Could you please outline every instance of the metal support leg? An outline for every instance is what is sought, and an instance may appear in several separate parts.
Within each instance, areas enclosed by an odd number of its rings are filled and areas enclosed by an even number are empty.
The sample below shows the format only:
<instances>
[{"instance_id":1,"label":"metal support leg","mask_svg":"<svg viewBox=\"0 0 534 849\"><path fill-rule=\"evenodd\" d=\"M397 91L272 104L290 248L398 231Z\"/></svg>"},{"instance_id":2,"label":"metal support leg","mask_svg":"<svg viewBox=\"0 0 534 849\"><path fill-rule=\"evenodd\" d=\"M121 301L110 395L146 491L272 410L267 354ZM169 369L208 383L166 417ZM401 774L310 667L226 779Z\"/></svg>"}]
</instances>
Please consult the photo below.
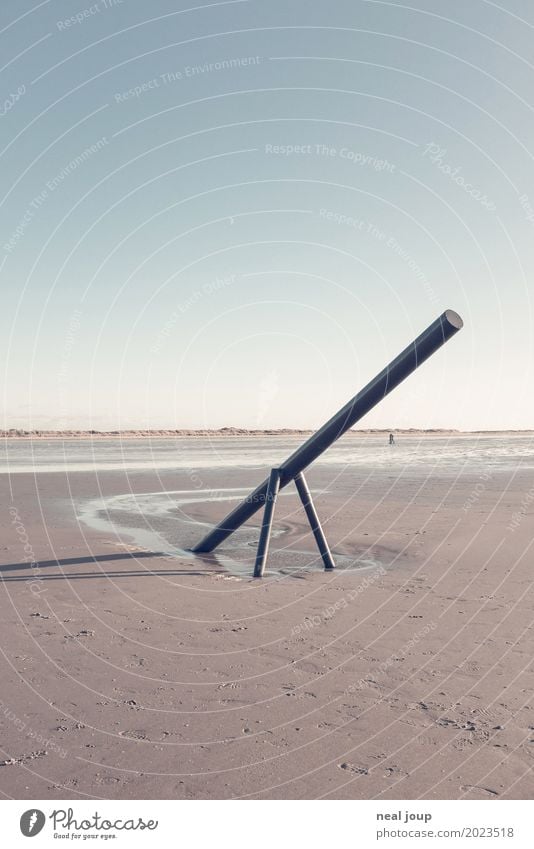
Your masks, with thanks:
<instances>
[{"instance_id":1,"label":"metal support leg","mask_svg":"<svg viewBox=\"0 0 534 849\"><path fill-rule=\"evenodd\" d=\"M280 469L272 469L268 480L268 484L265 496L265 503L262 526L259 540L253 576L262 578L268 553L276 499L279 491L281 474Z\"/></svg>"},{"instance_id":2,"label":"metal support leg","mask_svg":"<svg viewBox=\"0 0 534 849\"><path fill-rule=\"evenodd\" d=\"M303 505L318 547L325 566L325 570L333 570L335 566L330 550L311 497L311 494L303 474L299 472L294 479L297 490Z\"/></svg>"}]
</instances>

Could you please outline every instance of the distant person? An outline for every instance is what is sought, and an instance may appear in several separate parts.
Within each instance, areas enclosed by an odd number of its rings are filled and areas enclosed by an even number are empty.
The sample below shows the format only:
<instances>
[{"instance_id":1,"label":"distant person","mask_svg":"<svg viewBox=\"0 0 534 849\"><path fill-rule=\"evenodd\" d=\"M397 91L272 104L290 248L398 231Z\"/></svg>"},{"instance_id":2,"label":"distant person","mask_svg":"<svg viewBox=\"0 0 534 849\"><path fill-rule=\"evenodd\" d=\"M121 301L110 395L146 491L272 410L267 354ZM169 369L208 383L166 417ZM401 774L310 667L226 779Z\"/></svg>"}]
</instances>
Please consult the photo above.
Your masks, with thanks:
<instances>
[{"instance_id":1,"label":"distant person","mask_svg":"<svg viewBox=\"0 0 534 849\"><path fill-rule=\"evenodd\" d=\"M391 433L389 435L389 445L394 445L395 443L394 435L395 434Z\"/></svg>"}]
</instances>

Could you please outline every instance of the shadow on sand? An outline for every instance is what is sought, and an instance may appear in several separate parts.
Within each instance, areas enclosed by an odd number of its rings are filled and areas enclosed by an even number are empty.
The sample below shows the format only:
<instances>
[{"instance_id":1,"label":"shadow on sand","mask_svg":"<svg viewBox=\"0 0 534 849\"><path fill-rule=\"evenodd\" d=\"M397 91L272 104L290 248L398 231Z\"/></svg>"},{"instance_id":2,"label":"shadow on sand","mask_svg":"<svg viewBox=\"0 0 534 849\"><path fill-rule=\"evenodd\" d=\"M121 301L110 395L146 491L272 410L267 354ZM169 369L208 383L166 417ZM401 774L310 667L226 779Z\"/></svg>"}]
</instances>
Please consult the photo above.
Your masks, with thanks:
<instances>
[{"instance_id":1,"label":"shadow on sand","mask_svg":"<svg viewBox=\"0 0 534 849\"><path fill-rule=\"evenodd\" d=\"M80 571L56 574L42 574L40 570L52 567L62 567L89 564L97 564L118 561L132 560L137 561L143 558L163 558L168 562L175 562L178 558L170 557L168 553L160 552L135 552L97 555L51 560L0 565L0 582L25 581L75 580L106 577L111 578L146 576L178 577L185 576L201 576L219 573L228 573L213 555L202 558L207 567L192 569L188 568L178 569L148 568L134 571L128 568L121 570L109 570L102 568L94 572ZM30 574L20 575L12 575L7 573L29 569Z\"/></svg>"}]
</instances>

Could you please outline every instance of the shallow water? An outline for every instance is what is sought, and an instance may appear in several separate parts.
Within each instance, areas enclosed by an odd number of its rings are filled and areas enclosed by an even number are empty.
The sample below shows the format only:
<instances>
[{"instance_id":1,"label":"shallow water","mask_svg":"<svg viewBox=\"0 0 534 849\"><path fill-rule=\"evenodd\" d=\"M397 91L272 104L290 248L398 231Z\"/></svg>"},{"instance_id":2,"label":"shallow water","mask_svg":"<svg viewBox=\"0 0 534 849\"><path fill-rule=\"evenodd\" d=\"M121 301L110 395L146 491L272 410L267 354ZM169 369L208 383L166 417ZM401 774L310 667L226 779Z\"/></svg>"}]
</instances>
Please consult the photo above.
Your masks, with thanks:
<instances>
[{"instance_id":1,"label":"shallow water","mask_svg":"<svg viewBox=\"0 0 534 849\"><path fill-rule=\"evenodd\" d=\"M0 473L48 472L164 470L189 471L196 469L253 468L269 468L280 463L305 440L303 436L225 437L115 439L27 440L4 440L0 446ZM403 469L427 474L429 469L435 468L443 474L456 473L462 469L476 471L481 468L512 469L520 465L523 469L534 468L534 436L398 436L394 446L388 446L386 435L372 436L347 434L316 462L321 465L347 466L399 471Z\"/></svg>"},{"instance_id":2,"label":"shallow water","mask_svg":"<svg viewBox=\"0 0 534 849\"><path fill-rule=\"evenodd\" d=\"M237 577L250 577L259 534L260 517L257 527L249 526L237 530L228 542L213 555L196 556L189 550L213 525L190 519L188 510L193 504L206 501L227 502L246 497L249 488L227 488L216 490L181 490L161 492L132 493L87 501L79 507L77 519L92 529L130 538L141 548L159 553L167 557L186 558L214 567L220 567ZM273 529L272 539L278 538L277 546L271 549L266 577L294 575L304 570L323 570L323 565L318 555L293 548L286 549L283 542L284 530ZM373 570L381 565L377 560L366 558L357 560L344 555L336 554L336 568L343 569ZM283 498L292 493L281 492L279 497ZM228 508L221 510L221 516L228 512Z\"/></svg>"},{"instance_id":3,"label":"shallow water","mask_svg":"<svg viewBox=\"0 0 534 849\"><path fill-rule=\"evenodd\" d=\"M11 473L91 473L156 471L181 473L194 483L197 470L204 470L202 478L221 480L221 470L259 470L256 482L266 476L269 468L279 464L304 441L302 436L161 438L86 440L5 440L1 446L0 471ZM124 494L93 499L77 504L78 521L92 528L112 535L115 540L130 539L140 548L221 568L236 576L250 575L261 522L261 512L256 515L256 526L239 529L213 557L195 557L188 549L211 527L189 517L191 508L197 502L228 502L246 496L251 488L200 488L198 479L196 488ZM426 478L505 473L534 468L534 439L530 436L398 436L395 446L389 446L386 435L372 436L348 434L324 454L314 465L332 473L334 480L345 468L360 481L366 476L385 476L417 485ZM285 548L284 531L274 531L278 538L270 553L268 575L275 577L312 569L322 569L322 562L309 552ZM358 560L336 553L337 567L368 570L384 564L369 560ZM229 507L221 503L220 518L227 514ZM284 498L291 492L283 491L279 497Z\"/></svg>"}]
</instances>

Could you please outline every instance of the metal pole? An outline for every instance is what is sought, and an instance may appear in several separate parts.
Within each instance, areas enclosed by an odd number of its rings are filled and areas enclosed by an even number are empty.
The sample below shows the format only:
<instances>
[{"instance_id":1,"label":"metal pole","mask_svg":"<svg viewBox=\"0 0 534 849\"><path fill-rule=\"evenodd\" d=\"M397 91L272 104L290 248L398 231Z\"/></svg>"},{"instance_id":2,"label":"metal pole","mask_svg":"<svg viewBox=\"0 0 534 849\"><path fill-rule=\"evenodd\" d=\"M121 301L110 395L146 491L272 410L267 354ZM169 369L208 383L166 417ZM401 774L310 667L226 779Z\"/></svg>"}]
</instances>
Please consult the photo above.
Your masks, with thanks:
<instances>
[{"instance_id":1,"label":"metal pole","mask_svg":"<svg viewBox=\"0 0 534 849\"><path fill-rule=\"evenodd\" d=\"M280 488L283 488L386 396L420 365L462 328L463 322L459 315L451 310L447 310L439 317L353 398L301 446L280 466ZM218 525L191 550L199 553L213 550L261 508L265 501L269 481L265 480Z\"/></svg>"},{"instance_id":2,"label":"metal pole","mask_svg":"<svg viewBox=\"0 0 534 849\"><path fill-rule=\"evenodd\" d=\"M265 498L265 504L263 521L258 546L253 576L255 577L262 577L264 572L265 565L267 557L273 520L275 504L279 489L280 479L280 469L273 468L269 476L267 490Z\"/></svg>"},{"instance_id":3,"label":"metal pole","mask_svg":"<svg viewBox=\"0 0 534 849\"><path fill-rule=\"evenodd\" d=\"M309 488L302 472L295 476L294 482L303 505L307 516L324 564L325 570L332 570L336 567L332 556L317 513L314 506Z\"/></svg>"}]
</instances>

